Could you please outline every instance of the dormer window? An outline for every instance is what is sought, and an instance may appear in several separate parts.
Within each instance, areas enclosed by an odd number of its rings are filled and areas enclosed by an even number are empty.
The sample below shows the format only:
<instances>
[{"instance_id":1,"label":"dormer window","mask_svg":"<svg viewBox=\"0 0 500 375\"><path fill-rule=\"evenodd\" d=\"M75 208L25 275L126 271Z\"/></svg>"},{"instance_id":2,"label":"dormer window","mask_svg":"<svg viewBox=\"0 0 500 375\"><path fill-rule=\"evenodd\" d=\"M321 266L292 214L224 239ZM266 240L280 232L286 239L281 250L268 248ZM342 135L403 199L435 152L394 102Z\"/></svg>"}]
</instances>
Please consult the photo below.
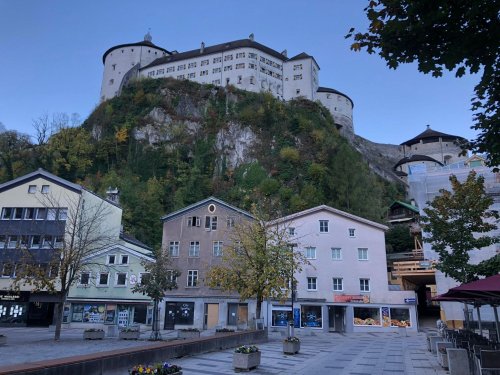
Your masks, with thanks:
<instances>
[{"instance_id":1,"label":"dormer window","mask_svg":"<svg viewBox=\"0 0 500 375\"><path fill-rule=\"evenodd\" d=\"M116 263L116 255L108 255L107 263L108 265L112 265Z\"/></svg>"},{"instance_id":2,"label":"dormer window","mask_svg":"<svg viewBox=\"0 0 500 375\"><path fill-rule=\"evenodd\" d=\"M129 259L128 255L121 255L120 262L121 265L127 265L129 261Z\"/></svg>"}]
</instances>

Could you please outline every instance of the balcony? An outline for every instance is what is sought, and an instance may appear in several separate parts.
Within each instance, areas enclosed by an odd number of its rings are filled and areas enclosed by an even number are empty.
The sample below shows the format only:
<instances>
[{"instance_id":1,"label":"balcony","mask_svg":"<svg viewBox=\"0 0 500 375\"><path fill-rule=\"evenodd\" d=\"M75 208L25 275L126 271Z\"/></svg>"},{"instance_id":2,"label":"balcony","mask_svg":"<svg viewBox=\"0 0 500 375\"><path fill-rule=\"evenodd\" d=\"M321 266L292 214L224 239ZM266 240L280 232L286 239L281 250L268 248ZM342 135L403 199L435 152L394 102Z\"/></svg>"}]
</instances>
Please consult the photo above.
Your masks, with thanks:
<instances>
[{"instance_id":1,"label":"balcony","mask_svg":"<svg viewBox=\"0 0 500 375\"><path fill-rule=\"evenodd\" d=\"M400 278L409 282L416 285L431 284L435 284L435 271L433 267L433 262L424 260L422 261L409 261L393 262L393 269L392 273L394 277Z\"/></svg>"}]
</instances>

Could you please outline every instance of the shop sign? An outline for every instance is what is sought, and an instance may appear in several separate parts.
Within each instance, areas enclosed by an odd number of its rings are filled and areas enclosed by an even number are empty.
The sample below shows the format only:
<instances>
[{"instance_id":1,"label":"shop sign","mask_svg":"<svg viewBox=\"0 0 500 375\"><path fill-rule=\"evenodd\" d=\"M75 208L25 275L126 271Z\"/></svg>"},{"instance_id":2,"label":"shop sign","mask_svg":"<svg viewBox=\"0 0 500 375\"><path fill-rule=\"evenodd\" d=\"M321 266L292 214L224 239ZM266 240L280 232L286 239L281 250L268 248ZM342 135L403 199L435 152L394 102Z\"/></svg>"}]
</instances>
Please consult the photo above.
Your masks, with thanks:
<instances>
[{"instance_id":1,"label":"shop sign","mask_svg":"<svg viewBox=\"0 0 500 375\"><path fill-rule=\"evenodd\" d=\"M334 295L334 302L347 303L345 302L362 303L369 303L370 299L368 295Z\"/></svg>"},{"instance_id":2,"label":"shop sign","mask_svg":"<svg viewBox=\"0 0 500 375\"><path fill-rule=\"evenodd\" d=\"M17 294L13 294L8 292L0 292L0 301L24 302L26 302L29 300L29 292L21 292Z\"/></svg>"}]
</instances>

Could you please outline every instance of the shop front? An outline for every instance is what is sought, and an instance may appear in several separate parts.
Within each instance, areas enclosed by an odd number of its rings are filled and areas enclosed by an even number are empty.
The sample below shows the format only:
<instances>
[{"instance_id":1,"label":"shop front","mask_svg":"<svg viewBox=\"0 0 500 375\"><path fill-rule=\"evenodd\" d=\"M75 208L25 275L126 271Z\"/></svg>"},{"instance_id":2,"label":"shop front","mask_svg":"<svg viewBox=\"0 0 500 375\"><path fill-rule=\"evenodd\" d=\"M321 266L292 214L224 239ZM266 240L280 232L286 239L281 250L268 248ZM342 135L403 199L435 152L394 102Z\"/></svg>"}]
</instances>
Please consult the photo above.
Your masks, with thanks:
<instances>
[{"instance_id":1,"label":"shop front","mask_svg":"<svg viewBox=\"0 0 500 375\"><path fill-rule=\"evenodd\" d=\"M16 292L0 291L0 326L48 326L53 323L54 306L59 300L57 295L45 293L33 293L26 291Z\"/></svg>"},{"instance_id":2,"label":"shop front","mask_svg":"<svg viewBox=\"0 0 500 375\"><path fill-rule=\"evenodd\" d=\"M142 325L151 325L152 321L152 306L149 301L141 302L123 302L125 301L115 302L77 301L65 304L64 308L63 323L68 323L75 327L84 326L90 324L118 325L120 327L124 327Z\"/></svg>"}]
</instances>

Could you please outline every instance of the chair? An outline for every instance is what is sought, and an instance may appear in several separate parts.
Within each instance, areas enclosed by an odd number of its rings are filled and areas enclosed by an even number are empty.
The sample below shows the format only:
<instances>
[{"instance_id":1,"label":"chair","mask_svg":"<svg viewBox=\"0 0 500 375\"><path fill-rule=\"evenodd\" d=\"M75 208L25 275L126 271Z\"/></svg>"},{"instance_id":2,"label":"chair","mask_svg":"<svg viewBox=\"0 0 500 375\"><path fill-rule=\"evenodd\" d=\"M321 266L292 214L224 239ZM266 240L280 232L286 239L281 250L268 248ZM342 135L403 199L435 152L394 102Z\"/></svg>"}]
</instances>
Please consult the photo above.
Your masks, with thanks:
<instances>
[{"instance_id":1,"label":"chair","mask_svg":"<svg viewBox=\"0 0 500 375\"><path fill-rule=\"evenodd\" d=\"M480 375L486 374L490 375L491 374L500 374L500 350L480 350Z\"/></svg>"}]
</instances>

